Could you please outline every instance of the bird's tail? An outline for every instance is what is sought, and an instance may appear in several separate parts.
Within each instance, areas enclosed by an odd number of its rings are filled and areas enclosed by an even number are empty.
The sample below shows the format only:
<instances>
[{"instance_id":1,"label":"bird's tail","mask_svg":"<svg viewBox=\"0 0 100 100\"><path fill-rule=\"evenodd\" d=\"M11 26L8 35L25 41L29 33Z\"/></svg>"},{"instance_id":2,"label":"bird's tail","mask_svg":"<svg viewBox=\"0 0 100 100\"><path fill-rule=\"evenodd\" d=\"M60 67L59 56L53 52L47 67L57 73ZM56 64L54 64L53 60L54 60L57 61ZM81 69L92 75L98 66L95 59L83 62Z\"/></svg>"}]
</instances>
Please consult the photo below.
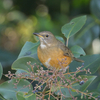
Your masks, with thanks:
<instances>
[{"instance_id":1,"label":"bird's tail","mask_svg":"<svg viewBox=\"0 0 100 100\"><path fill-rule=\"evenodd\" d=\"M73 57L74 60L80 62L84 62L84 61L77 58Z\"/></svg>"}]
</instances>

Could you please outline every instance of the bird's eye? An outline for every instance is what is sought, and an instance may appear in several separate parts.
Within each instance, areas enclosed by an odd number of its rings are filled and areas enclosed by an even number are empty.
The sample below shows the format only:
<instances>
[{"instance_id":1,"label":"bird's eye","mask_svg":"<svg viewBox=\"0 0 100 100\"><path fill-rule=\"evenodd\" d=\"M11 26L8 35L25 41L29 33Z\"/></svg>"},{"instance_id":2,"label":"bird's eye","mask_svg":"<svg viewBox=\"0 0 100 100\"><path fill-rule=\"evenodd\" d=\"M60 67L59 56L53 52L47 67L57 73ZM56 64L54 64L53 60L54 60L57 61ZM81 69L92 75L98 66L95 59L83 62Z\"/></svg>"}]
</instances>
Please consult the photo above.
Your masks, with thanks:
<instances>
[{"instance_id":1,"label":"bird's eye","mask_svg":"<svg viewBox=\"0 0 100 100\"><path fill-rule=\"evenodd\" d=\"M47 38L49 35L46 35Z\"/></svg>"}]
</instances>

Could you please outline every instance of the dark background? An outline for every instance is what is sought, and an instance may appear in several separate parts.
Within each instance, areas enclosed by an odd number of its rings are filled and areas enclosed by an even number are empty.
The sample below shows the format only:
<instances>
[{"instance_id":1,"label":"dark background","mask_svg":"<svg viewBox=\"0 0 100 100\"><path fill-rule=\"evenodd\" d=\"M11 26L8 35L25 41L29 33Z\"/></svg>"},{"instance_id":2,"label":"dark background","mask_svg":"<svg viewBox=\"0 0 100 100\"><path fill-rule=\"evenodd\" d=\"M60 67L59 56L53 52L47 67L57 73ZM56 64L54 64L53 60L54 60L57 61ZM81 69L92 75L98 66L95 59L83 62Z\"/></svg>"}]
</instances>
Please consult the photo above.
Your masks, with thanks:
<instances>
[{"instance_id":1,"label":"dark background","mask_svg":"<svg viewBox=\"0 0 100 100\"><path fill-rule=\"evenodd\" d=\"M100 52L100 0L0 0L0 61L4 69L4 73L7 73L8 70L10 70L11 65L13 62L17 57L22 47L26 41L36 42L37 41L36 37L34 37L32 33L36 32L45 31L50 31L57 36L62 36L61 31L61 27L65 24L69 22L70 22L71 19L82 15L87 15L87 19L86 23L82 29L74 36L70 38L69 43L69 47L70 47L77 44L78 45L80 45L85 51L87 55L95 54L99 54ZM3 81L2 79L1 83Z\"/></svg>"}]
</instances>

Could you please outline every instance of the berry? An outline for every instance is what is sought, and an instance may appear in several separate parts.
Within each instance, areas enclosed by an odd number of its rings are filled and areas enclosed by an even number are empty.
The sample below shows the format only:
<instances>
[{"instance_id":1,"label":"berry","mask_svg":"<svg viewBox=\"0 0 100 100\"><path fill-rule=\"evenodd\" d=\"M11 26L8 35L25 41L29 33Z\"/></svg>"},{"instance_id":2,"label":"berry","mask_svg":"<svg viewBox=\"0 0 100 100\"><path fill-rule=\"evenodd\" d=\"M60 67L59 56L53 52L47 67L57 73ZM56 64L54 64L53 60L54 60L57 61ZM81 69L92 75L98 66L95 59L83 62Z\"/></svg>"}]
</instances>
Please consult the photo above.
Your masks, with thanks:
<instances>
[{"instance_id":1,"label":"berry","mask_svg":"<svg viewBox=\"0 0 100 100\"><path fill-rule=\"evenodd\" d=\"M38 91L39 90L35 90L36 94Z\"/></svg>"},{"instance_id":2,"label":"berry","mask_svg":"<svg viewBox=\"0 0 100 100\"><path fill-rule=\"evenodd\" d=\"M41 88L43 88L43 85L41 85Z\"/></svg>"},{"instance_id":3,"label":"berry","mask_svg":"<svg viewBox=\"0 0 100 100\"><path fill-rule=\"evenodd\" d=\"M84 83L84 81L82 81L78 84L83 85Z\"/></svg>"},{"instance_id":4,"label":"berry","mask_svg":"<svg viewBox=\"0 0 100 100\"><path fill-rule=\"evenodd\" d=\"M82 66L84 66L84 63L82 63Z\"/></svg>"},{"instance_id":5,"label":"berry","mask_svg":"<svg viewBox=\"0 0 100 100\"><path fill-rule=\"evenodd\" d=\"M32 92L35 94L35 91Z\"/></svg>"}]
</instances>

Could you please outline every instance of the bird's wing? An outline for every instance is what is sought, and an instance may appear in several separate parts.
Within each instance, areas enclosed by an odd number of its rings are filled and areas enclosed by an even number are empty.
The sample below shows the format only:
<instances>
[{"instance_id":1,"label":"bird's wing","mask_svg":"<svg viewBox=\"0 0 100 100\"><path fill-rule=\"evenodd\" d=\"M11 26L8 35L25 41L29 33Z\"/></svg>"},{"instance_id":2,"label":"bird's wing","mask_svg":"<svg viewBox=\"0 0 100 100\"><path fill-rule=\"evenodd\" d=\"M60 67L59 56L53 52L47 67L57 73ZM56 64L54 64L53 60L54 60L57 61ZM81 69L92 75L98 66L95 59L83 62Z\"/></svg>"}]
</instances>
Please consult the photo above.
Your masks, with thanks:
<instances>
[{"instance_id":1,"label":"bird's wing","mask_svg":"<svg viewBox=\"0 0 100 100\"><path fill-rule=\"evenodd\" d=\"M84 61L74 57L74 56L69 48L65 46L62 42L59 41L59 45L58 43L60 49L63 51L65 56L68 56L72 58L72 60L74 60L80 62L84 62Z\"/></svg>"},{"instance_id":2,"label":"bird's wing","mask_svg":"<svg viewBox=\"0 0 100 100\"><path fill-rule=\"evenodd\" d=\"M65 56L69 56L69 57L73 58L74 56L69 48L65 46L62 42L59 41L58 43L60 44L58 44L60 49L63 51Z\"/></svg>"}]
</instances>

